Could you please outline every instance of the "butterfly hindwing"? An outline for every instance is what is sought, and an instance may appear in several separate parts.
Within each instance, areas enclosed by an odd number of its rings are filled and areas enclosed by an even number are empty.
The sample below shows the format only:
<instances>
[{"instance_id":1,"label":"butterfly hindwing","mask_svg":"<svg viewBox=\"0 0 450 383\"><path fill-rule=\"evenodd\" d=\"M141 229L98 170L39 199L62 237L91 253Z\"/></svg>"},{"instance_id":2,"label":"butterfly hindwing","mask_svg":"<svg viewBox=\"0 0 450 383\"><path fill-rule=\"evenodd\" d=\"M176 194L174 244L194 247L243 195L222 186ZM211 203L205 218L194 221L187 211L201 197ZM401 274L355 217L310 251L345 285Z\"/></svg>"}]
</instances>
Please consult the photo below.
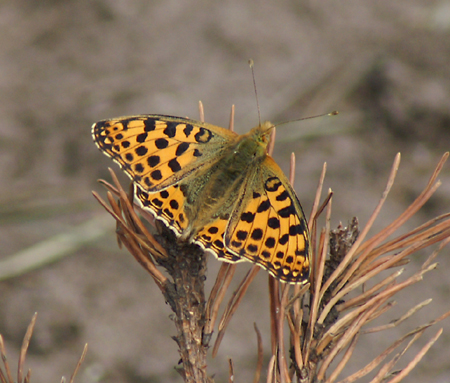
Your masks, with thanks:
<instances>
[{"instance_id":1,"label":"butterfly hindwing","mask_svg":"<svg viewBox=\"0 0 450 383\"><path fill-rule=\"evenodd\" d=\"M177 184L159 192L150 193L143 190L138 186L136 189L136 196L143 209L149 210L156 217L160 219L177 234L179 237L189 224L187 215L184 210L185 206L185 197Z\"/></svg>"},{"instance_id":2,"label":"butterfly hindwing","mask_svg":"<svg viewBox=\"0 0 450 383\"><path fill-rule=\"evenodd\" d=\"M233 212L224 239L225 245L230 251L264 267L273 275L281 280L293 283L298 283L307 279L309 274L310 259L309 234L306 220L300 204L291 186L281 170L271 157L266 157L260 167L254 170L254 174L243 187L244 191L240 201Z\"/></svg>"},{"instance_id":3,"label":"butterfly hindwing","mask_svg":"<svg viewBox=\"0 0 450 383\"><path fill-rule=\"evenodd\" d=\"M245 260L241 256L229 251L225 246L224 241L224 236L228 223L228 219L218 218L200 230L194 240L198 244L207 251L211 252L220 260L232 263L239 262Z\"/></svg>"},{"instance_id":4,"label":"butterfly hindwing","mask_svg":"<svg viewBox=\"0 0 450 383\"><path fill-rule=\"evenodd\" d=\"M158 191L178 182L203 166L210 166L211 159L217 158L217 153L232 140L236 138L236 134L225 129L197 121L164 115L139 115L141 116L125 117L101 121L93 125L92 132L94 140L100 149L116 161L121 167L144 191Z\"/></svg>"}]
</instances>

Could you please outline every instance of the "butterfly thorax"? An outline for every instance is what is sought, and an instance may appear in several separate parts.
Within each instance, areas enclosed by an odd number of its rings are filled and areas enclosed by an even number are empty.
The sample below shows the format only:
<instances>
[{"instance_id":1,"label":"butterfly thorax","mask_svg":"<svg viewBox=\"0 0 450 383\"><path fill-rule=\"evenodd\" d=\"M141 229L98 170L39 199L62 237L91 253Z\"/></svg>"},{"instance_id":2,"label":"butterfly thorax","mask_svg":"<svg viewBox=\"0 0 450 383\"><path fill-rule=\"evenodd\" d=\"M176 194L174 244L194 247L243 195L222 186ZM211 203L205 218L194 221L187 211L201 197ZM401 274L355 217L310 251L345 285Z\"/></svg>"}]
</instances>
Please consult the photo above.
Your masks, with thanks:
<instances>
[{"instance_id":1,"label":"butterfly thorax","mask_svg":"<svg viewBox=\"0 0 450 383\"><path fill-rule=\"evenodd\" d=\"M186 211L190 224L182 234L182 238L189 240L195 237L202 228L217 218L228 220L230 211L235 210L235 204L245 203L245 201L239 200L238 196L243 194L243 189L253 175L254 171L267 156L268 132L269 122L262 126L258 126L246 134L237 137L232 145L227 145L223 150L217 161L212 163L195 179L181 185L187 197L186 202Z\"/></svg>"}]
</instances>

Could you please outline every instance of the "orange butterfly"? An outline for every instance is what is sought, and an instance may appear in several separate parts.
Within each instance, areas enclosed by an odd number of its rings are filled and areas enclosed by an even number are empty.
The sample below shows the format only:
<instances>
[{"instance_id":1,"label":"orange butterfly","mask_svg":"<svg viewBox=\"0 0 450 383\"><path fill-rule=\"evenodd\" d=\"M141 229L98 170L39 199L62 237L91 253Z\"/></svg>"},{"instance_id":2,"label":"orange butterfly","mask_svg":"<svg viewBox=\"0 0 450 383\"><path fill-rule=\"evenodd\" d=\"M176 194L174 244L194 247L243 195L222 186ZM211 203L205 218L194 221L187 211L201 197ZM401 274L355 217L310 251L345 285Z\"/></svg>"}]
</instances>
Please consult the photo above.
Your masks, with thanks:
<instances>
[{"instance_id":1,"label":"orange butterfly","mask_svg":"<svg viewBox=\"0 0 450 383\"><path fill-rule=\"evenodd\" d=\"M162 115L140 115L106 120L94 124L92 129L93 139L100 150L117 162L137 186L136 196L142 207L166 224L180 239L198 244L221 260L232 263L247 260L257 264L268 270L270 274L284 282L303 283L308 280L311 258L311 248L307 223L300 202L285 175L266 150L273 124L266 122L243 135L209 124L189 119Z\"/></svg>"}]
</instances>

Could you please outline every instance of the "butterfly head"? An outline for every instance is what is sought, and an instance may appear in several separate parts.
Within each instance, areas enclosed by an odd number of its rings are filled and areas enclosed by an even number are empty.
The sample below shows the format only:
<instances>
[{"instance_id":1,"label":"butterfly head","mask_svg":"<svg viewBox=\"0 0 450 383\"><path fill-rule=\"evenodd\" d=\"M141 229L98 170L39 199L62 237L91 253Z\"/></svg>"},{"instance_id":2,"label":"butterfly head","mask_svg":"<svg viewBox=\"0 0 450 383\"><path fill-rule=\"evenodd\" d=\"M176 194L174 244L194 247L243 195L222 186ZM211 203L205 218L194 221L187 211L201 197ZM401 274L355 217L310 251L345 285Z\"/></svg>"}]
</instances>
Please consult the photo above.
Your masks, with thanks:
<instances>
[{"instance_id":1,"label":"butterfly head","mask_svg":"<svg viewBox=\"0 0 450 383\"><path fill-rule=\"evenodd\" d=\"M258 126L256 127L250 132L253 136L256 142L258 142L262 147L266 148L270 140L270 137L275 125L268 121L265 121Z\"/></svg>"}]
</instances>

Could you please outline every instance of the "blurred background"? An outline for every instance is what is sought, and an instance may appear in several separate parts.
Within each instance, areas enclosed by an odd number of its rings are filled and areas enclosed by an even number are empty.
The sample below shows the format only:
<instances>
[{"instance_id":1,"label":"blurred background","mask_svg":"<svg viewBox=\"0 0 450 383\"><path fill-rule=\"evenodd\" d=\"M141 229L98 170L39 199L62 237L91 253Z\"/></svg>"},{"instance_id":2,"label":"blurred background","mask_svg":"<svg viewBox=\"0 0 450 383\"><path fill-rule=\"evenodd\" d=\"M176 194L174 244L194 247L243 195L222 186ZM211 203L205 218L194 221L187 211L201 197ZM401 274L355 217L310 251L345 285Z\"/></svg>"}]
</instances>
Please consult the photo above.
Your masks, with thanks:
<instances>
[{"instance_id":1,"label":"blurred background","mask_svg":"<svg viewBox=\"0 0 450 383\"><path fill-rule=\"evenodd\" d=\"M297 162L295 188L308 217L324 161L328 165L325 188L334 190L332 228L357 216L364 226L383 192L396 152L403 153L398 178L371 234L393 221L419 195L443 153L450 148L450 0L423 0L267 1L232 0L223 2L191 1L94 0L36 1L15 0L0 3L0 274L9 269L12 258L29 260L54 253L60 259L29 270L23 269L0 280L0 332L4 337L11 364L15 364L23 335L34 311L39 314L27 361L34 383L54 381L71 374L86 341L90 349L76 382L182 382L174 369L178 359L174 324L169 320L170 311L154 283L126 251L117 249L113 221L92 197L91 190L105 194L96 179L110 179L107 167L115 165L95 148L89 128L97 120L124 115L155 113L198 118L198 100L203 100L207 122L227 127L232 103L236 106L235 127L242 134L259 123L248 59L253 58L262 119L278 122L339 110L339 116L292 123L278 129L274 158L287 173L290 153L295 151ZM237 381L251 381L256 364L256 342L253 321L261 328L266 354L270 348L266 272L260 272L230 325L218 355L209 368L218 383L227 381L227 357L234 358ZM450 309L449 251L445 249L439 257L440 268L426 275L423 281L404 293L388 319L401 316L412 306L432 296L433 302L407 323L381 336L363 337L358 350L342 377L355 371L388 346L393 339ZM406 382L450 382L450 320L437 325L446 330ZM450 164L446 165L440 177L443 185L418 214L407 224L402 233L450 210ZM408 276L432 252L428 248L411 261ZM211 258L208 265L211 283L220 263ZM416 352L438 328L427 331L412 352ZM241 277L249 267L241 263L237 271Z\"/></svg>"}]
</instances>

